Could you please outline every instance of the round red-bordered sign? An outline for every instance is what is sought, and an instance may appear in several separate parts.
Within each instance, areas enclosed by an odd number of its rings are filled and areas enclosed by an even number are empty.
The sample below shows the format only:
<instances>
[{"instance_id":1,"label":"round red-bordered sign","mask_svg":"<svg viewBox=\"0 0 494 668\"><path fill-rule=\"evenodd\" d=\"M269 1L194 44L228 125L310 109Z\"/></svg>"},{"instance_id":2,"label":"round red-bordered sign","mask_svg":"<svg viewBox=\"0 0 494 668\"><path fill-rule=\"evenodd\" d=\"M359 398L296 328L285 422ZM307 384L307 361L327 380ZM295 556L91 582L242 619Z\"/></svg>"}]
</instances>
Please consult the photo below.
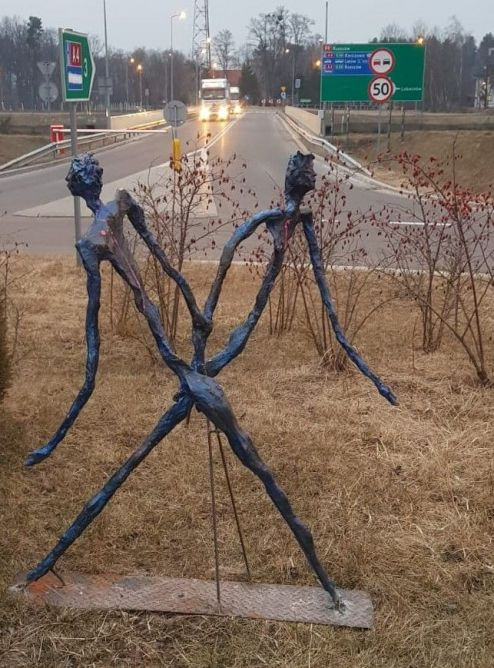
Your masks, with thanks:
<instances>
[{"instance_id":1,"label":"round red-bordered sign","mask_svg":"<svg viewBox=\"0 0 494 668\"><path fill-rule=\"evenodd\" d=\"M369 67L374 74L381 76L389 74L395 68L395 58L394 54L390 49L380 48L372 52L369 58Z\"/></svg>"},{"instance_id":2,"label":"round red-bordered sign","mask_svg":"<svg viewBox=\"0 0 494 668\"><path fill-rule=\"evenodd\" d=\"M376 76L370 82L368 88L368 93L369 99L376 103L384 103L388 101L394 93L395 88L391 79L386 76Z\"/></svg>"}]
</instances>

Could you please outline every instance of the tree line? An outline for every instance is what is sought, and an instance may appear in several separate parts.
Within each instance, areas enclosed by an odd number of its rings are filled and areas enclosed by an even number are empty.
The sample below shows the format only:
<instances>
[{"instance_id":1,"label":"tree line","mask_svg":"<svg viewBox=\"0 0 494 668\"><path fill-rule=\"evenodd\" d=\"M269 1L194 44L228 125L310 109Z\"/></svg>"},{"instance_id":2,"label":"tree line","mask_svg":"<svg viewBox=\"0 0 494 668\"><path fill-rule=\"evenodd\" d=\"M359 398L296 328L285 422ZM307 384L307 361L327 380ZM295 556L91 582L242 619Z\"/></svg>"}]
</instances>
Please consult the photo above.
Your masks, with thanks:
<instances>
[{"instance_id":1,"label":"tree line","mask_svg":"<svg viewBox=\"0 0 494 668\"><path fill-rule=\"evenodd\" d=\"M223 76L224 72L233 68L241 69L240 90L253 104L263 100L278 100L283 92L288 101L310 100L316 107L319 102L321 35L313 31L314 22L307 16L279 7L273 12L260 14L250 20L248 42L237 48L230 30L222 30L212 39L212 58L215 76ZM472 108L477 95L488 88L489 77L494 78L493 55L494 35L488 31L478 44L453 16L445 28L430 28L419 22L408 31L394 24L387 26L368 42L413 42L420 36L426 40L426 57L424 109L434 111L445 111ZM40 110L45 107L37 92L44 78L36 65L40 61L56 62L56 69L51 79L59 86L58 55L58 34L53 28L44 28L41 17L32 16L24 21L14 17L4 17L0 22L0 108L4 110ZM111 48L109 56L112 85L112 103L121 107L160 106L170 97L170 51L136 47L132 52ZM210 73L192 57L174 50L174 96L189 104L196 102L198 79ZM96 79L92 97L93 107L103 103L104 93L97 78L104 75L104 51L102 41L96 36L91 36L91 43L96 62Z\"/></svg>"}]
</instances>

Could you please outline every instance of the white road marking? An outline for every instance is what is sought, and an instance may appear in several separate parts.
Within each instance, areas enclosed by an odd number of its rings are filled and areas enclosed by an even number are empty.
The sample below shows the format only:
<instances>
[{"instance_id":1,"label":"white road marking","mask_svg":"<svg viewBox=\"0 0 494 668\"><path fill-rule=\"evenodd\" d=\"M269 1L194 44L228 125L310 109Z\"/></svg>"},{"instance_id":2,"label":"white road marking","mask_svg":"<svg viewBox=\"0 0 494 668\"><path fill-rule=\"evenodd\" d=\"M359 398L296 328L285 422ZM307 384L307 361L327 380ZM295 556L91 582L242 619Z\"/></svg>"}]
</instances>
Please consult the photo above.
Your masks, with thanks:
<instances>
[{"instance_id":1,"label":"white road marking","mask_svg":"<svg viewBox=\"0 0 494 668\"><path fill-rule=\"evenodd\" d=\"M388 224L394 226L401 226L399 225L408 226L421 226L421 227L425 226L425 223L421 221L389 221ZM451 223L434 223L429 226L432 227L445 227L447 228L451 227Z\"/></svg>"}]
</instances>

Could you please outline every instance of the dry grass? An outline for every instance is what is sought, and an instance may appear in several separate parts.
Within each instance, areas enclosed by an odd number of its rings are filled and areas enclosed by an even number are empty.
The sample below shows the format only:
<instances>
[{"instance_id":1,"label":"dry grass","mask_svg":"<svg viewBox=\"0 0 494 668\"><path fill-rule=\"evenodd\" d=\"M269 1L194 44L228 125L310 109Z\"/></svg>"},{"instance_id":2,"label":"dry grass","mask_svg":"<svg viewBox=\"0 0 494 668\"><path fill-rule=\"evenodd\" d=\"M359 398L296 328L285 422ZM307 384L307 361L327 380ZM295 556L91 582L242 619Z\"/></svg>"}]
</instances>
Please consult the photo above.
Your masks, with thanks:
<instances>
[{"instance_id":1,"label":"dry grass","mask_svg":"<svg viewBox=\"0 0 494 668\"><path fill-rule=\"evenodd\" d=\"M5 163L49 143L49 138L32 135L14 135L0 134L0 164Z\"/></svg>"},{"instance_id":2,"label":"dry grass","mask_svg":"<svg viewBox=\"0 0 494 668\"><path fill-rule=\"evenodd\" d=\"M494 524L493 390L479 389L458 350L449 341L442 352L427 356L413 349L411 337L415 314L407 301L394 302L369 323L362 340L361 351L400 396L400 408L388 407L367 382L353 371L337 376L322 369L302 328L281 339L267 337L267 320L263 320L244 354L220 378L239 416L291 498L297 511L312 526L323 562L341 586L369 590L376 608L376 627L370 632L258 621L145 614L79 612L30 608L4 591L17 572L35 564L89 497L138 443L170 401L176 385L168 371L154 366L137 342L109 336L107 309L102 309L103 353L96 392L68 437L48 461L27 472L22 465L25 453L51 436L75 394L83 373L84 277L74 269L70 260L25 258L18 271L32 270L15 297L24 310L21 357L1 418L0 449L0 557L0 666L17 666L330 667L490 667L494 665L494 568L492 539ZM189 427L178 428L142 465L89 530L61 560L59 567L87 572L151 573L206 578L213 578L205 425L196 413ZM291 535L271 506L257 481L229 456L255 580L311 585L313 578ZM256 285L245 270L235 267L218 312L218 324L212 343L217 346L252 301ZM242 563L224 485L219 503L221 560L224 578L242 577ZM190 272L201 294L213 268L201 265Z\"/></svg>"},{"instance_id":3,"label":"dry grass","mask_svg":"<svg viewBox=\"0 0 494 668\"><path fill-rule=\"evenodd\" d=\"M391 133L391 154L398 154L404 151L422 156L427 159L432 156L442 161L450 160L454 150L459 157L455 165L456 179L463 187L470 188L475 192L485 192L494 185L494 132L489 130L437 131L426 130L422 131L407 131L403 142L399 133ZM360 160L372 170L376 178L398 186L403 180L400 166L385 161L381 164L377 163L377 135L352 134L346 149L355 157ZM380 152L385 155L387 148L386 121L383 121ZM452 168L445 168L444 180L453 179Z\"/></svg>"}]
</instances>

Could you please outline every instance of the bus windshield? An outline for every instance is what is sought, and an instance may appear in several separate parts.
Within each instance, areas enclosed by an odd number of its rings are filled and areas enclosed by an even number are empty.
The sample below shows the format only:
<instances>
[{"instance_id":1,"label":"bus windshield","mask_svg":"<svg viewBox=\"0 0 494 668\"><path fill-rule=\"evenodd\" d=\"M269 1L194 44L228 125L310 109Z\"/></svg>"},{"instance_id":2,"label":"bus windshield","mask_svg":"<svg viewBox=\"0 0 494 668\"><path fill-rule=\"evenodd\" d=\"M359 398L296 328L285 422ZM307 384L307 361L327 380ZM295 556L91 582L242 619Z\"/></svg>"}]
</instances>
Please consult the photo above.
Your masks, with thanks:
<instances>
[{"instance_id":1,"label":"bus windshield","mask_svg":"<svg viewBox=\"0 0 494 668\"><path fill-rule=\"evenodd\" d=\"M221 100L226 98L226 89L222 88L207 88L202 90L201 96L203 100Z\"/></svg>"}]
</instances>

